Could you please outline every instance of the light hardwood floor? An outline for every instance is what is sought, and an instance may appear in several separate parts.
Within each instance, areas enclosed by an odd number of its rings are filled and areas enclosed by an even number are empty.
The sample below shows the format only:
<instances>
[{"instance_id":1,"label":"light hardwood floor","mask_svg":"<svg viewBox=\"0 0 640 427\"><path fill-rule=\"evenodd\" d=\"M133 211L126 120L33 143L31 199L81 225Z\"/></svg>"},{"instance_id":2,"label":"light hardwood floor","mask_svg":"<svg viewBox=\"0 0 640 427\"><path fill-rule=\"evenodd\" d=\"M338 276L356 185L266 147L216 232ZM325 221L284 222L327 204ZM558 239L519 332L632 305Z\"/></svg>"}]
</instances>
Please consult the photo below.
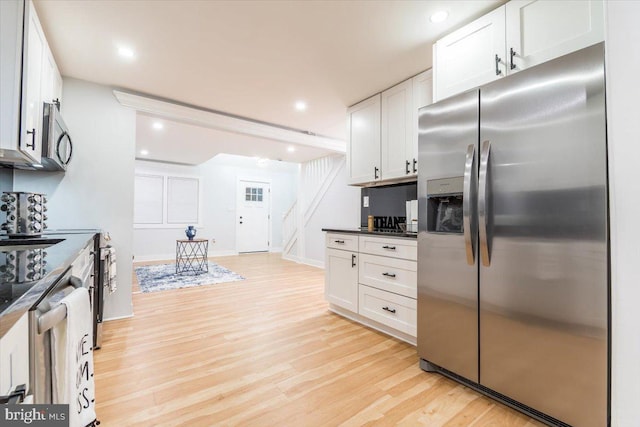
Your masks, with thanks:
<instances>
[{"instance_id":1,"label":"light hardwood floor","mask_svg":"<svg viewBox=\"0 0 640 427\"><path fill-rule=\"evenodd\" d=\"M543 426L537 422L442 376L423 372L419 367L415 347L331 313L323 297L324 270L282 260L279 254L254 254L211 259L247 278L243 281L146 294L133 293L135 317L105 323L103 348L95 352L95 373L98 417L102 427L139 426L213 426L224 425L259 426L359 426L370 425L393 426Z\"/></svg>"}]
</instances>

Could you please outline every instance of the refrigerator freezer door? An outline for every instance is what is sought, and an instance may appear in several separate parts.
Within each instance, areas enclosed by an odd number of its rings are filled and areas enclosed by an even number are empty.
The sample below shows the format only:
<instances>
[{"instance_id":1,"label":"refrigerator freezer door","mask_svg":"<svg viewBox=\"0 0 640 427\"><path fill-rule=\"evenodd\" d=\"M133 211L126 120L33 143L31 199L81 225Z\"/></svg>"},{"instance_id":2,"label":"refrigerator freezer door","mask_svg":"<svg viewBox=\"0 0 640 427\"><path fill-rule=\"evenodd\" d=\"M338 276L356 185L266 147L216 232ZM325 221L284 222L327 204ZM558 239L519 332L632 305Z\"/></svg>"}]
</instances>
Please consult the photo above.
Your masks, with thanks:
<instances>
[{"instance_id":1,"label":"refrigerator freezer door","mask_svg":"<svg viewBox=\"0 0 640 427\"><path fill-rule=\"evenodd\" d=\"M606 138L603 48L600 44L525 71L482 89L480 98L481 116L480 141L490 141L490 155L480 163L487 162L486 193L480 192L478 204L486 204L489 265L480 265L480 383L510 398L571 425L591 427L607 425L608 399L608 280ZM480 188L484 184L481 173Z\"/></svg>"},{"instance_id":2,"label":"refrigerator freezer door","mask_svg":"<svg viewBox=\"0 0 640 427\"><path fill-rule=\"evenodd\" d=\"M418 211L419 228L418 241L418 351L421 358L475 382L478 382L478 320L477 253L471 257L471 266L467 262L467 247L464 233L438 231L443 227L427 227L427 221L435 221L443 205L448 205L447 194L460 194L451 198L451 206L459 204L461 195L469 192L462 189L465 173L477 173L478 149L472 150L470 155L475 157L475 162L467 162L469 146L478 144L479 96L477 91L472 91L421 109L419 115L419 146ZM427 182L431 182L431 191L438 191L438 209L427 209ZM477 236L473 232L469 242L475 253L477 246ZM475 225L476 218L472 211L467 221ZM467 183L476 181L474 176L467 176Z\"/></svg>"}]
</instances>

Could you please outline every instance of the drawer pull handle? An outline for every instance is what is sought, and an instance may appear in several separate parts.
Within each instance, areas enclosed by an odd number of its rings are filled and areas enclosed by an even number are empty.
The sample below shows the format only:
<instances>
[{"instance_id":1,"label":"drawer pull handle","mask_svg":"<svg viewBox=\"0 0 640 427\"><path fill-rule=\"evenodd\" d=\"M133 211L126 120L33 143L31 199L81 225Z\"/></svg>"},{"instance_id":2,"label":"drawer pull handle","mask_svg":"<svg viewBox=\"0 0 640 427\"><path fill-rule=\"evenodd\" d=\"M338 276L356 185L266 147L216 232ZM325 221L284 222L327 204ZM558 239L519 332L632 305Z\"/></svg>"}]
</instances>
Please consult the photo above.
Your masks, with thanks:
<instances>
[{"instance_id":1,"label":"drawer pull handle","mask_svg":"<svg viewBox=\"0 0 640 427\"><path fill-rule=\"evenodd\" d=\"M352 268L355 267L356 267L356 255L354 254L352 254Z\"/></svg>"},{"instance_id":2,"label":"drawer pull handle","mask_svg":"<svg viewBox=\"0 0 640 427\"><path fill-rule=\"evenodd\" d=\"M343 244L346 242L343 240L336 240L334 242L339 244Z\"/></svg>"},{"instance_id":3,"label":"drawer pull handle","mask_svg":"<svg viewBox=\"0 0 640 427\"><path fill-rule=\"evenodd\" d=\"M390 246L386 245L381 248L391 250L396 250L396 247L394 246Z\"/></svg>"},{"instance_id":4,"label":"drawer pull handle","mask_svg":"<svg viewBox=\"0 0 640 427\"><path fill-rule=\"evenodd\" d=\"M385 272L383 273L382 274L382 275L387 277L394 278L396 277L396 274L394 273L389 273Z\"/></svg>"},{"instance_id":5,"label":"drawer pull handle","mask_svg":"<svg viewBox=\"0 0 640 427\"><path fill-rule=\"evenodd\" d=\"M396 310L388 307L386 306L384 307L382 307L382 309L391 313L396 313Z\"/></svg>"}]
</instances>

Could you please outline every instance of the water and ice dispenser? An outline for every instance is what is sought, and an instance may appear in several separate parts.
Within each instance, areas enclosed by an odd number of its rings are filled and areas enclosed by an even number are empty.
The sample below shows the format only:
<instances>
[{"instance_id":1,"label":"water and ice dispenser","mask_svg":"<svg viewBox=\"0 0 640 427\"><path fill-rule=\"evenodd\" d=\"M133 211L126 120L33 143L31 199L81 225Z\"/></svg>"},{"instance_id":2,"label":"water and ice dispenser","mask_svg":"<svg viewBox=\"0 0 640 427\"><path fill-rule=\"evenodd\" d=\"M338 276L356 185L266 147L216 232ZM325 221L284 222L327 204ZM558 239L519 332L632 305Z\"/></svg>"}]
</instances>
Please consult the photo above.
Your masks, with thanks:
<instances>
[{"instance_id":1,"label":"water and ice dispenser","mask_svg":"<svg viewBox=\"0 0 640 427\"><path fill-rule=\"evenodd\" d=\"M434 233L450 233L463 234L463 177L454 177L450 178L436 179L427 181L427 232Z\"/></svg>"}]
</instances>

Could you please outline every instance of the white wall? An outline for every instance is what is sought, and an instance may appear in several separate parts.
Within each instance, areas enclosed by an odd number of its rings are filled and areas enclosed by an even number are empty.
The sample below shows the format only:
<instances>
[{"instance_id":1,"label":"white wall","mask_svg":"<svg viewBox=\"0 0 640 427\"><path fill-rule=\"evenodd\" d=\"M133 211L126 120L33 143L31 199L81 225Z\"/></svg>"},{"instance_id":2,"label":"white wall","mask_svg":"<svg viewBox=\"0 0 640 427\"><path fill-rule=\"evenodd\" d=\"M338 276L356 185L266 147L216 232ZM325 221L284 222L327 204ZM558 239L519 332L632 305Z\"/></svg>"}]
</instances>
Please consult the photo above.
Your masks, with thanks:
<instances>
[{"instance_id":1,"label":"white wall","mask_svg":"<svg viewBox=\"0 0 640 427\"><path fill-rule=\"evenodd\" d=\"M105 297L105 319L132 315L131 286L132 262L133 185L135 148L135 112L119 104L108 87L74 79L64 78L62 113L73 139L73 158L66 173L15 170L13 187L15 191L41 192L48 195L48 225L50 229L98 228L110 233L113 245L117 251L118 291Z\"/></svg>"},{"instance_id":2,"label":"white wall","mask_svg":"<svg viewBox=\"0 0 640 427\"><path fill-rule=\"evenodd\" d=\"M198 229L197 238L216 239L214 244L210 243L209 254L213 256L236 254L236 195L238 178L251 178L264 179L271 182L271 204L272 226L271 251L280 251L282 244L282 216L295 200L297 189L297 177L298 165L290 163L271 161L264 167L258 166L255 159L246 157L222 154L198 166L187 166L136 160L136 170L140 171L197 176L201 177L203 205L201 225ZM175 256L175 239L185 238L184 227L176 228L152 228L146 229L138 228L134 230L134 251L135 261L173 259Z\"/></svg>"},{"instance_id":3,"label":"white wall","mask_svg":"<svg viewBox=\"0 0 640 427\"><path fill-rule=\"evenodd\" d=\"M607 6L606 48L607 52L607 97L611 224L612 286L612 425L618 427L634 427L640 425L640 311L640 265L640 171L637 166L640 155L640 115L638 81L640 74L640 51L635 44L640 38L640 26L637 21L640 16L640 1L608 1Z\"/></svg>"},{"instance_id":4,"label":"white wall","mask_svg":"<svg viewBox=\"0 0 640 427\"><path fill-rule=\"evenodd\" d=\"M309 264L324 267L325 247L325 233L321 230L325 228L339 228L343 229L356 228L360 227L360 210L359 203L361 191L359 187L352 187L347 185L347 173L346 162L342 162L341 167L312 214L300 228L303 231L299 235L297 244L291 254L291 258ZM304 212L300 212L302 221L304 223ZM305 189L301 188L299 193L303 193Z\"/></svg>"}]
</instances>

